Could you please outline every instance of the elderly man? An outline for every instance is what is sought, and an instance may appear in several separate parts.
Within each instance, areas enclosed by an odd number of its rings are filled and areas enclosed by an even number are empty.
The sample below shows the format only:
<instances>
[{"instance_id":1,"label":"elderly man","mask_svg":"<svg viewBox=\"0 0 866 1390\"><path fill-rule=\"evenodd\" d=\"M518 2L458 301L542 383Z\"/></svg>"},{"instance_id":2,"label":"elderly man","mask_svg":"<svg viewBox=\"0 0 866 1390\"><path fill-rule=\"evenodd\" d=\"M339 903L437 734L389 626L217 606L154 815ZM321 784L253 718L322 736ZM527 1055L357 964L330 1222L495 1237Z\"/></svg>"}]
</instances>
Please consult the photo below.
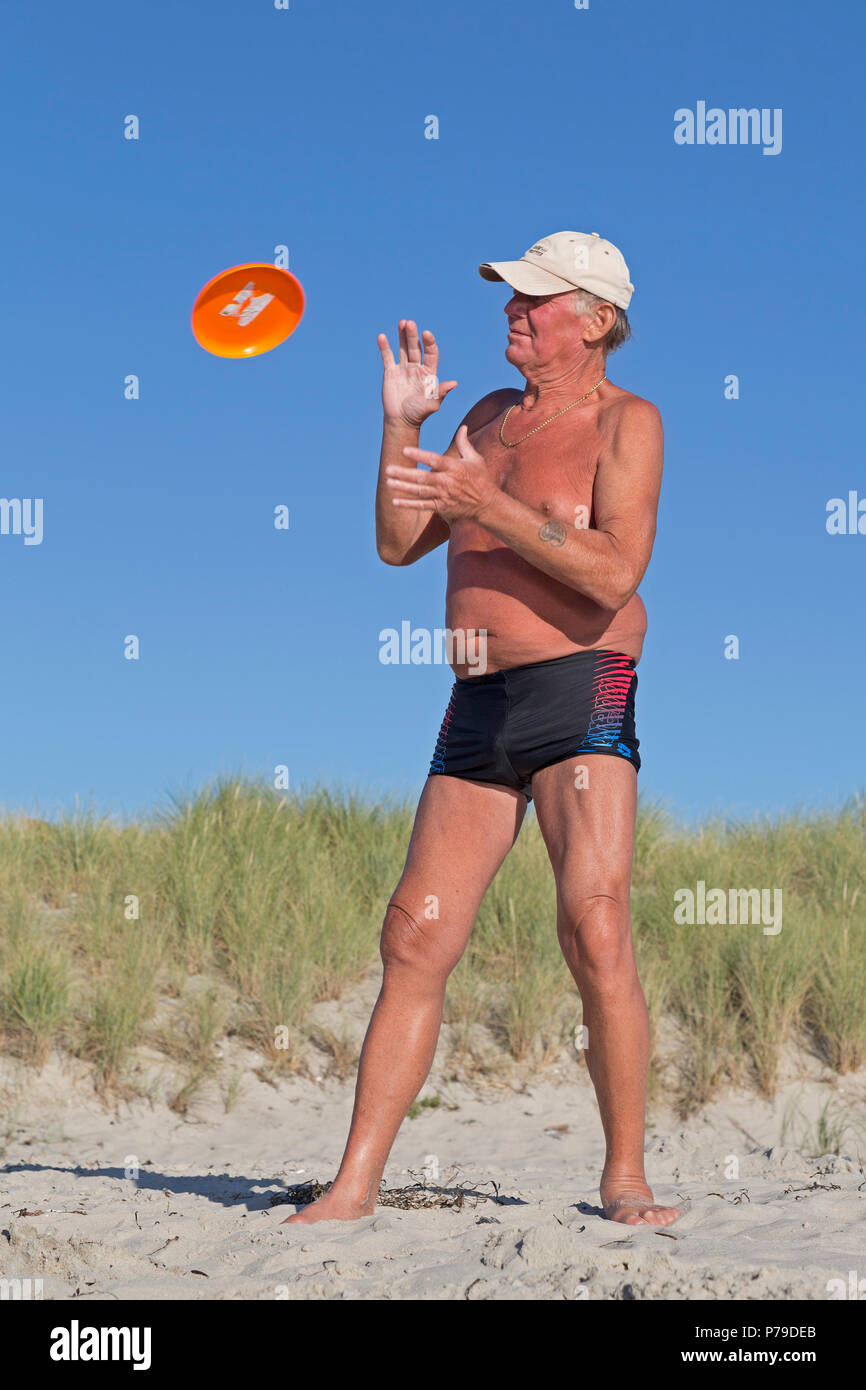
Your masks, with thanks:
<instances>
[{"instance_id":1,"label":"elderly man","mask_svg":"<svg viewBox=\"0 0 866 1390\"><path fill-rule=\"evenodd\" d=\"M288 1219L294 1222L357 1218L372 1211L393 1138L433 1064L447 977L464 952L481 900L519 832L529 800L533 799L556 882L558 939L582 998L588 1062L607 1144L600 1194L606 1217L627 1224L669 1225L679 1210L654 1203L643 1166L648 1042L647 1009L633 958L629 900L639 758L635 724L636 665L641 655L647 615L637 589L652 555L664 440L655 406L607 380L606 357L630 336L626 312L634 289L622 253L595 233L560 232L537 241L519 260L481 265L481 276L509 284L507 359L525 377L525 387L494 390L470 408L444 455L419 448L419 428L458 383L437 379L438 351L433 333L401 320L397 362L383 333L378 340L384 366L384 426L376 510L378 554L389 565L405 567L447 541L447 629L453 634L480 633L484 657L456 642L455 681L416 817L404 871L386 911L381 942L384 978L362 1051L351 1131L337 1178L327 1194Z\"/></svg>"}]
</instances>

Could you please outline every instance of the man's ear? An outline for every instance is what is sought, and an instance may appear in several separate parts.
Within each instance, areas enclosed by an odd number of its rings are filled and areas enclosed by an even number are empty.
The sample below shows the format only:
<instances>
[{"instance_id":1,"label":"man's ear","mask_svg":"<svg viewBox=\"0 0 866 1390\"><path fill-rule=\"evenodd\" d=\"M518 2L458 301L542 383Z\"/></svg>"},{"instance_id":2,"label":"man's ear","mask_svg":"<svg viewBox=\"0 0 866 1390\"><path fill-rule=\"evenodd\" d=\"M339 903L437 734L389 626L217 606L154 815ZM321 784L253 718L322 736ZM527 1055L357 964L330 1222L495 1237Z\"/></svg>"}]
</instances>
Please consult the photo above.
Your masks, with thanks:
<instances>
[{"instance_id":1,"label":"man's ear","mask_svg":"<svg viewBox=\"0 0 866 1390\"><path fill-rule=\"evenodd\" d=\"M603 301L594 307L583 329L583 335L586 340L594 343L603 341L616 322L616 308L608 301Z\"/></svg>"}]
</instances>

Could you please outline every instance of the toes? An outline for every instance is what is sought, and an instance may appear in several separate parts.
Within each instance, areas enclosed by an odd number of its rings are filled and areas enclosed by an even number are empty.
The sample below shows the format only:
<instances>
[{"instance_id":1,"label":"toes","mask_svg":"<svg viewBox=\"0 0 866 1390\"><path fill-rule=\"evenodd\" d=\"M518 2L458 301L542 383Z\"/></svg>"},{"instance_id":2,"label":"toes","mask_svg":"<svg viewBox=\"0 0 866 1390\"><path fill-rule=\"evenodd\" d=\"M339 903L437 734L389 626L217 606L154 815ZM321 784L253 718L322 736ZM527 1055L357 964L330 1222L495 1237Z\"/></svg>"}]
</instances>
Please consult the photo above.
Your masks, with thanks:
<instances>
[{"instance_id":1,"label":"toes","mask_svg":"<svg viewBox=\"0 0 866 1390\"><path fill-rule=\"evenodd\" d=\"M609 1219L620 1224L634 1225L641 1224L645 1224L642 1215L638 1211L620 1205L620 1206L611 1210L607 1213Z\"/></svg>"},{"instance_id":2,"label":"toes","mask_svg":"<svg viewBox=\"0 0 866 1390\"><path fill-rule=\"evenodd\" d=\"M620 1224L632 1225L645 1224L653 1226L666 1226L676 1221L681 1214L679 1209L648 1203L644 1204L637 1200L627 1201L621 1199L613 1201L606 1209L605 1213L609 1219Z\"/></svg>"},{"instance_id":3,"label":"toes","mask_svg":"<svg viewBox=\"0 0 866 1390\"><path fill-rule=\"evenodd\" d=\"M681 1214L678 1209L668 1208L660 1206L654 1206L646 1210L644 1214L647 1221L653 1224L660 1225L668 1225L673 1223Z\"/></svg>"}]
</instances>

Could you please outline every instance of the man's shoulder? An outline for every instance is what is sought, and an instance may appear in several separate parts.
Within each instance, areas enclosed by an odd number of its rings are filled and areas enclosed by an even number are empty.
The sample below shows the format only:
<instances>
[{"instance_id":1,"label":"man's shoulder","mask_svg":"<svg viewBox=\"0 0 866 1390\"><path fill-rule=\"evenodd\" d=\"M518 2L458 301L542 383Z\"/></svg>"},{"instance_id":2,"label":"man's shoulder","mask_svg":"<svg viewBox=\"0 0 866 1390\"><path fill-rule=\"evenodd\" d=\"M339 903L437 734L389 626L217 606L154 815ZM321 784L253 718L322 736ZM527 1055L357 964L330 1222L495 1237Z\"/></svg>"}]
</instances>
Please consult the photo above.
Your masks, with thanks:
<instances>
[{"instance_id":1,"label":"man's shoulder","mask_svg":"<svg viewBox=\"0 0 866 1390\"><path fill-rule=\"evenodd\" d=\"M608 399L606 404L612 416L616 418L626 418L637 421L662 420L658 409L651 401L621 387L613 386L613 393Z\"/></svg>"},{"instance_id":2,"label":"man's shoulder","mask_svg":"<svg viewBox=\"0 0 866 1390\"><path fill-rule=\"evenodd\" d=\"M495 389L483 397L472 406L462 422L471 433L480 429L508 407L521 399L523 394L519 388L513 387Z\"/></svg>"},{"instance_id":3,"label":"man's shoulder","mask_svg":"<svg viewBox=\"0 0 866 1390\"><path fill-rule=\"evenodd\" d=\"M660 411L652 402L620 387L615 387L613 396L608 397L602 412L601 431L608 441L643 439L661 441L664 433Z\"/></svg>"}]
</instances>

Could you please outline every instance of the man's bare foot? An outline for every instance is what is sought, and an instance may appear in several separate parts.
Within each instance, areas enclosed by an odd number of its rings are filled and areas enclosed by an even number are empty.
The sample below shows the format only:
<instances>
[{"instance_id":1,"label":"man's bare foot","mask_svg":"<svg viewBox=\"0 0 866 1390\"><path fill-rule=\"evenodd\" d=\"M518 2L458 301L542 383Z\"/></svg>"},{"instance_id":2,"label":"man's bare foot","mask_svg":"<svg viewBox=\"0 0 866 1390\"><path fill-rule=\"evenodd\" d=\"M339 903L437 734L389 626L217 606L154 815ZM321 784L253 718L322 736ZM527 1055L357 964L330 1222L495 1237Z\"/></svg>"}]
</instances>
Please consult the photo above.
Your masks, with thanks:
<instances>
[{"instance_id":1,"label":"man's bare foot","mask_svg":"<svg viewBox=\"0 0 866 1390\"><path fill-rule=\"evenodd\" d=\"M375 1208L375 1194L370 1200L360 1201L343 1195L332 1188L316 1201L305 1206L280 1224L313 1224L320 1221L329 1220L351 1221L373 1213Z\"/></svg>"},{"instance_id":2,"label":"man's bare foot","mask_svg":"<svg viewBox=\"0 0 866 1390\"><path fill-rule=\"evenodd\" d=\"M605 1217L613 1221L629 1225L646 1224L656 1226L666 1226L672 1224L681 1214L680 1209L656 1204L650 1187L644 1183L637 1183L632 1180L625 1186L612 1181L602 1185L601 1196Z\"/></svg>"}]
</instances>

